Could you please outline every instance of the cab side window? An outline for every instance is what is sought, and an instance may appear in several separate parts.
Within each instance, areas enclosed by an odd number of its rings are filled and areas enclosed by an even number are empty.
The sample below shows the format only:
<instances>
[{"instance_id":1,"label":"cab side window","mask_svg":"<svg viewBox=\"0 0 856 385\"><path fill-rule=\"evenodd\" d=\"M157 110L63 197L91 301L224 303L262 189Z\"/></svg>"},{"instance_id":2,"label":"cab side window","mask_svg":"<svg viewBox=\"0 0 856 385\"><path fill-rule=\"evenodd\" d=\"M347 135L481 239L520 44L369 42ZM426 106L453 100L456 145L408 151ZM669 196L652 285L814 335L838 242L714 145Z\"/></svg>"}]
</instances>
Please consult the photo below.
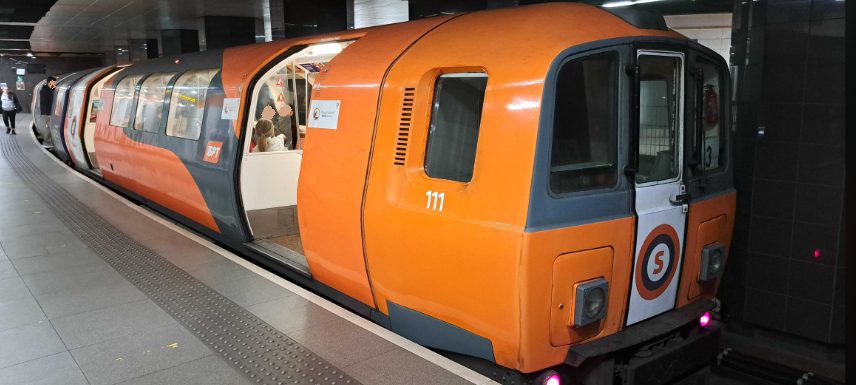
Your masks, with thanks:
<instances>
[{"instance_id":1,"label":"cab side window","mask_svg":"<svg viewBox=\"0 0 856 385\"><path fill-rule=\"evenodd\" d=\"M558 74L557 79L552 138L549 189L554 195L614 187L617 183L618 74L618 55L614 52L604 52L572 60L564 64Z\"/></svg>"},{"instance_id":2,"label":"cab side window","mask_svg":"<svg viewBox=\"0 0 856 385\"><path fill-rule=\"evenodd\" d=\"M711 171L719 169L724 165L726 157L725 150L726 133L724 132L723 115L723 83L720 71L714 63L701 57L697 57L697 65L702 69L704 82L701 97L701 122L704 134L701 151L701 165L705 171Z\"/></svg>"},{"instance_id":3,"label":"cab side window","mask_svg":"<svg viewBox=\"0 0 856 385\"><path fill-rule=\"evenodd\" d=\"M133 128L136 130L141 130L154 133L158 131L162 118L163 104L165 97L166 87L169 81L176 73L155 73L146 78L141 87L136 110L136 115Z\"/></svg>"},{"instance_id":4,"label":"cab side window","mask_svg":"<svg viewBox=\"0 0 856 385\"><path fill-rule=\"evenodd\" d=\"M485 73L455 73L440 75L435 83L434 92L424 165L426 173L429 177L469 183L472 179L485 91L488 78Z\"/></svg>"},{"instance_id":5,"label":"cab side window","mask_svg":"<svg viewBox=\"0 0 856 385\"><path fill-rule=\"evenodd\" d=\"M212 79L218 73L219 69L188 71L181 75L175 83L173 88L166 129L166 135L195 140L200 137L208 88Z\"/></svg>"},{"instance_id":6,"label":"cab side window","mask_svg":"<svg viewBox=\"0 0 856 385\"><path fill-rule=\"evenodd\" d=\"M120 81L115 91L110 121L110 125L123 128L128 127L130 121L131 109L136 84L141 79L142 75L137 75L135 76L129 76Z\"/></svg>"}]
</instances>

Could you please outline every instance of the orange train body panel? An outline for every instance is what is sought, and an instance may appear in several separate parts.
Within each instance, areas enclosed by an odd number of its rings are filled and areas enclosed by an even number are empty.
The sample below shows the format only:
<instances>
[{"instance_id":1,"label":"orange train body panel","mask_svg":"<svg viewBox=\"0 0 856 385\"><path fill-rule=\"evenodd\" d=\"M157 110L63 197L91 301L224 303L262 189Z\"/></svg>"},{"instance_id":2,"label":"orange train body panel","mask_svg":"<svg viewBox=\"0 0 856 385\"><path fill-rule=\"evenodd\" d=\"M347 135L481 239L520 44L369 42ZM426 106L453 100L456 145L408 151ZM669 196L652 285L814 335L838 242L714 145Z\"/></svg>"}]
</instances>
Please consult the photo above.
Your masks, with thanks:
<instances>
[{"instance_id":1,"label":"orange train body panel","mask_svg":"<svg viewBox=\"0 0 856 385\"><path fill-rule=\"evenodd\" d=\"M359 39L331 61L328 68L336 68L320 77L321 91L313 90L313 99L340 99L343 105L339 116L340 128L331 134L330 130L308 128L298 187L298 217L305 255L314 279L370 306L375 306L363 251L362 238L361 208L376 110L383 76L390 63L415 40L449 17L421 21L378 28L373 28L225 49L222 76L226 97L240 97L245 100L250 97L248 82L259 74L265 65L293 47L308 44ZM234 123L236 135L240 137L240 131L247 123L240 120ZM238 116L245 117L243 103ZM264 59L249 61L245 57L258 57ZM364 60L369 55L373 60Z\"/></svg>"},{"instance_id":2,"label":"orange train body panel","mask_svg":"<svg viewBox=\"0 0 856 385\"><path fill-rule=\"evenodd\" d=\"M198 186L186 167L174 153L165 149L133 141L124 132L122 128L110 125L111 113L99 113L96 118L96 131L94 140L98 162L105 179L142 196L158 204L184 216L219 234L220 230L205 202ZM106 81L102 90L101 97L105 102L105 111L112 111L115 74L112 79Z\"/></svg>"},{"instance_id":3,"label":"orange train body panel","mask_svg":"<svg viewBox=\"0 0 856 385\"><path fill-rule=\"evenodd\" d=\"M522 371L528 372L564 362L571 345L591 341L622 330L629 292L632 267L633 241L635 233L635 217L624 218L578 226L530 233L525 233L523 254L521 259L520 288L521 317L520 354L518 361L508 363ZM611 278L608 291L607 315L598 333L584 333L568 330L570 345L552 346L551 341L551 291L554 261L562 254L595 249L611 247L613 251Z\"/></svg>"},{"instance_id":4,"label":"orange train body panel","mask_svg":"<svg viewBox=\"0 0 856 385\"><path fill-rule=\"evenodd\" d=\"M638 29L597 8L578 4L557 3L465 14L440 26L411 47L391 70L384 88L365 209L366 252L379 311L388 313L387 300L462 328L491 341L497 364L529 372L563 362L567 348L550 346L550 285L552 264L557 255L580 250L587 240L581 237L562 239L563 248L547 256L527 249L536 245L529 239L543 235L524 233L527 213L544 78L552 62L564 49L591 41L627 36L664 36L686 39L676 33ZM470 184L431 179L422 168L434 81L441 72L487 72L488 76L474 171ZM404 90L415 88L414 108L405 166L393 166L395 142ZM616 260L629 263L633 236L631 219L615 229L608 227L616 243L600 243L586 248L613 246ZM426 191L445 193L444 211L426 210ZM626 281L613 284L612 294L626 296ZM619 330L619 320L608 320L605 330L613 332ZM562 230L590 234L587 226ZM613 275L629 275L629 264Z\"/></svg>"},{"instance_id":5,"label":"orange train body panel","mask_svg":"<svg viewBox=\"0 0 856 385\"><path fill-rule=\"evenodd\" d=\"M614 251L612 247L607 246L593 249L563 254L555 259L552 268L552 273L551 322L550 326L551 345L558 347L568 345L572 342L577 342L589 339L600 334L608 320L604 319L579 327L574 327L574 315L576 311L575 292L578 286L598 278L602 278L608 282L612 282L612 272L614 264Z\"/></svg>"},{"instance_id":6,"label":"orange train body panel","mask_svg":"<svg viewBox=\"0 0 856 385\"><path fill-rule=\"evenodd\" d=\"M312 100L341 100L337 130L307 128L305 144L297 194L298 206L298 219L307 262L315 279L372 307L375 303L364 256L362 232L362 202L372 145L372 133L376 118L378 102L385 73L394 60L414 41L450 17L442 17L384 27L381 33L368 33L335 57L328 65L328 72L319 74L320 89L313 89Z\"/></svg>"},{"instance_id":7,"label":"orange train body panel","mask_svg":"<svg viewBox=\"0 0 856 385\"><path fill-rule=\"evenodd\" d=\"M728 258L733 230L736 206L736 191L724 195L709 199L690 205L687 226L687 236L684 263L681 274L681 279L676 302L679 308L703 296L711 300L715 297L721 277L712 282L700 284L698 280L702 249L706 246L715 243L722 243L726 248L723 264L724 266Z\"/></svg>"}]
</instances>

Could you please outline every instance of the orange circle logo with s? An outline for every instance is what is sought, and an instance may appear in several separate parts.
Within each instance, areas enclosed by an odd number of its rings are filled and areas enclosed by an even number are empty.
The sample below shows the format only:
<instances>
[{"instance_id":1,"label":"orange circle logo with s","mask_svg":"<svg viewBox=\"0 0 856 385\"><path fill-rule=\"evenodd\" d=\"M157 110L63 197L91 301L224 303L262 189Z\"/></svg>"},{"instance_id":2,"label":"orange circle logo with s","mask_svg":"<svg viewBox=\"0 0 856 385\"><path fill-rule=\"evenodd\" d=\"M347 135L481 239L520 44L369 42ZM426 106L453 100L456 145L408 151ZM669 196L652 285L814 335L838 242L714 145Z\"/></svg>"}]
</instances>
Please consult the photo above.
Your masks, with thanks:
<instances>
[{"instance_id":1,"label":"orange circle logo with s","mask_svg":"<svg viewBox=\"0 0 856 385\"><path fill-rule=\"evenodd\" d=\"M651 231L644 242L637 257L635 278L637 290L641 297L647 300L653 300L660 296L666 289L675 275L677 260L680 250L680 240L674 228L667 224L662 224Z\"/></svg>"}]
</instances>

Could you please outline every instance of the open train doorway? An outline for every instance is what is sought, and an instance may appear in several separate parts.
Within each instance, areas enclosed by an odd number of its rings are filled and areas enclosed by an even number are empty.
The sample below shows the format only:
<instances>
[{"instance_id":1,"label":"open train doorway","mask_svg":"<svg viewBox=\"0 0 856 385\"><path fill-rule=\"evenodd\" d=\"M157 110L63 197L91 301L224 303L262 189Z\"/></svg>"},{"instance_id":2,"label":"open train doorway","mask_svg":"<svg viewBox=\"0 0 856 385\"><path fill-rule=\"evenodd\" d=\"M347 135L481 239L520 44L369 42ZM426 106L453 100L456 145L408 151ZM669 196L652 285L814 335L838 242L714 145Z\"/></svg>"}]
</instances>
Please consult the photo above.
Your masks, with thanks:
<instances>
[{"instance_id":1,"label":"open train doorway","mask_svg":"<svg viewBox=\"0 0 856 385\"><path fill-rule=\"evenodd\" d=\"M281 59L257 79L251 91L242 162L240 169L240 180L241 198L253 240L247 247L267 255L303 272L309 274L298 223L297 194L310 96L318 75L329 62L353 41L342 41L309 45L298 52Z\"/></svg>"}]
</instances>

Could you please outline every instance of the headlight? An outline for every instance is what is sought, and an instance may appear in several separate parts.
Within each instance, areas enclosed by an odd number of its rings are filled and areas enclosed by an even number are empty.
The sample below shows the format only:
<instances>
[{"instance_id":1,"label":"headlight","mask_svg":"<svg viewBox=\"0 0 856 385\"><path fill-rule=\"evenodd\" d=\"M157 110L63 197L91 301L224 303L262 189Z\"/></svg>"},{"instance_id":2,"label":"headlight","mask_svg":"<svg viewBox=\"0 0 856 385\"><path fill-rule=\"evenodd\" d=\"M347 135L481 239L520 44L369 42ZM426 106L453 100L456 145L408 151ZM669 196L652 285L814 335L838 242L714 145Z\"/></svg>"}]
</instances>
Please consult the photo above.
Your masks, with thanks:
<instances>
[{"instance_id":1,"label":"headlight","mask_svg":"<svg viewBox=\"0 0 856 385\"><path fill-rule=\"evenodd\" d=\"M573 327L579 327L584 326L604 318L606 315L608 287L608 283L604 278L599 278L594 280L576 285L575 298L575 304L573 318Z\"/></svg>"},{"instance_id":2,"label":"headlight","mask_svg":"<svg viewBox=\"0 0 856 385\"><path fill-rule=\"evenodd\" d=\"M718 276L719 271L722 266L722 252L719 250L714 250L711 254L708 266L708 272L709 276Z\"/></svg>"},{"instance_id":3,"label":"headlight","mask_svg":"<svg viewBox=\"0 0 856 385\"><path fill-rule=\"evenodd\" d=\"M718 278L721 274L723 270L724 264L725 246L719 243L715 243L705 247L702 251L702 255L700 263L699 276L699 281L703 282L712 280Z\"/></svg>"},{"instance_id":4,"label":"headlight","mask_svg":"<svg viewBox=\"0 0 856 385\"><path fill-rule=\"evenodd\" d=\"M603 309L605 302L605 294L601 288L596 288L591 291L584 301L584 310L586 318L594 319Z\"/></svg>"}]
</instances>

